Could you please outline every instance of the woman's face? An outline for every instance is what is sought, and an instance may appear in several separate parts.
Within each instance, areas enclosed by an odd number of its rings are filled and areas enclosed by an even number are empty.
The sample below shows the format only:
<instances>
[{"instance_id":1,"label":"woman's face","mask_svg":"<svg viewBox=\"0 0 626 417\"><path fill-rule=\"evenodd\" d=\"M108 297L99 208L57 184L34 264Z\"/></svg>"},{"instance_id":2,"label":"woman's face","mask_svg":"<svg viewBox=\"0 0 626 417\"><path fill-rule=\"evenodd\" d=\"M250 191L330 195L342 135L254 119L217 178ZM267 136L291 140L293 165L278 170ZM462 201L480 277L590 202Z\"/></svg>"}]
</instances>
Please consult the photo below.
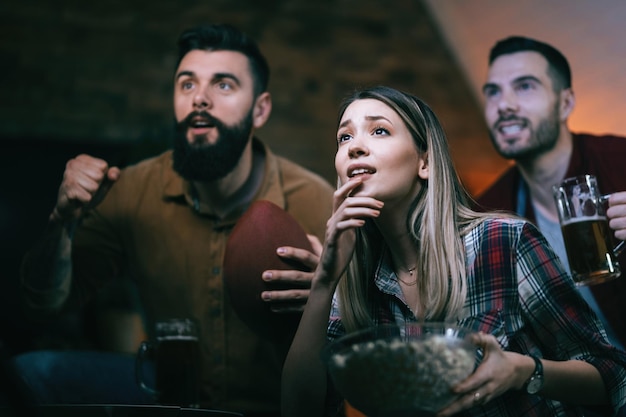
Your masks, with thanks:
<instances>
[{"instance_id":1,"label":"woman's face","mask_svg":"<svg viewBox=\"0 0 626 417\"><path fill-rule=\"evenodd\" d=\"M363 183L351 195L369 196L383 201L387 204L393 202L410 204L420 190L422 180L428 179L428 168L425 160L426 154L420 155L409 131L402 120L392 108L375 99L362 99L354 102L348 106L341 119L337 133L338 148L335 160L335 166L341 185L359 176Z\"/></svg>"}]
</instances>

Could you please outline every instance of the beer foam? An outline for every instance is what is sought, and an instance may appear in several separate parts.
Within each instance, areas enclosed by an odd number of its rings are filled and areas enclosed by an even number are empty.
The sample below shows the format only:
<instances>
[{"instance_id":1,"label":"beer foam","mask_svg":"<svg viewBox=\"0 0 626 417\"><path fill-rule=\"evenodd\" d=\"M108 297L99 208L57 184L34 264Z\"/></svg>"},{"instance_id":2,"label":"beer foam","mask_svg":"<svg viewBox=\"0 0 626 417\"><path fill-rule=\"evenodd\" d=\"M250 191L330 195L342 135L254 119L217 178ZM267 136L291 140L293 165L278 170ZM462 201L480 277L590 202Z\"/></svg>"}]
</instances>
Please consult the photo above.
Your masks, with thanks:
<instances>
[{"instance_id":1,"label":"beer foam","mask_svg":"<svg viewBox=\"0 0 626 417\"><path fill-rule=\"evenodd\" d=\"M196 341L199 339L195 336L189 335L167 335L165 336L160 336L156 338L160 341L168 340L166 341Z\"/></svg>"},{"instance_id":2,"label":"beer foam","mask_svg":"<svg viewBox=\"0 0 626 417\"><path fill-rule=\"evenodd\" d=\"M606 221L608 217L604 216L595 215L593 216L577 217L571 218L568 220L562 222L562 226L568 225L576 223L586 222L593 221Z\"/></svg>"}]
</instances>

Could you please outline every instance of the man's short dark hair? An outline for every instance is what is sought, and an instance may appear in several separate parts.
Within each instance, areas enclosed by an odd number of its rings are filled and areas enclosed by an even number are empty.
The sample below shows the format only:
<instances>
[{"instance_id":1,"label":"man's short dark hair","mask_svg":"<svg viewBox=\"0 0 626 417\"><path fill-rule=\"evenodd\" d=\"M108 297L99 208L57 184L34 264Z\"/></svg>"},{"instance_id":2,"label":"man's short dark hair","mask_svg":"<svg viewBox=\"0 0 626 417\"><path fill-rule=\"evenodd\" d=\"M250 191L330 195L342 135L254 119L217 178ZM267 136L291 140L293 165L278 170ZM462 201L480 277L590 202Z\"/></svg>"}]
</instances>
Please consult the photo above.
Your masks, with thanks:
<instances>
[{"instance_id":1,"label":"man's short dark hair","mask_svg":"<svg viewBox=\"0 0 626 417\"><path fill-rule=\"evenodd\" d=\"M519 36L513 36L501 40L496 43L491 50L489 56L489 65L491 65L498 57L519 52L525 52L532 51L541 54L547 61L549 65L548 72L553 82L554 88L557 92L563 89L571 88L571 72L569 64L566 58L559 50L548 44L531 38Z\"/></svg>"},{"instance_id":2,"label":"man's short dark hair","mask_svg":"<svg viewBox=\"0 0 626 417\"><path fill-rule=\"evenodd\" d=\"M227 24L207 24L185 30L180 36L178 40L178 57L176 66L178 66L186 54L193 50L220 51L220 50L240 52L246 56L249 61L254 82L254 90L256 96L267 91L270 71L266 60L255 41L244 33L232 26Z\"/></svg>"}]
</instances>

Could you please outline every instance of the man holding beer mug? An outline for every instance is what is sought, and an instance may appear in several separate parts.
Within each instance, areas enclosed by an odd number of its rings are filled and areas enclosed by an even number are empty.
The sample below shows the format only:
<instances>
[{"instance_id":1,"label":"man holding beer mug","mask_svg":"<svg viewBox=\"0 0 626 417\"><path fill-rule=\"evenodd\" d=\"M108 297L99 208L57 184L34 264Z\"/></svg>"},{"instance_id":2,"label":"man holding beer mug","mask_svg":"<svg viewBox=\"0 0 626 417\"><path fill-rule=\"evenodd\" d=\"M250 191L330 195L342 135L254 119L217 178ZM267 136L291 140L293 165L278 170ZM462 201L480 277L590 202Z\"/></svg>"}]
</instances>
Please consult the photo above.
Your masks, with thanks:
<instances>
[{"instance_id":1,"label":"man holding beer mug","mask_svg":"<svg viewBox=\"0 0 626 417\"><path fill-rule=\"evenodd\" d=\"M567 266L571 263L566 253L552 187L560 184L564 179L584 175L593 175L603 195L610 194L606 214L614 238L613 245L626 238L626 138L614 136L597 136L571 132L566 124L575 104L575 97L572 89L570 67L565 57L553 47L545 43L525 37L512 37L499 41L490 51L488 76L483 88L485 103L485 117L495 149L504 157L515 161L515 165L510 168L476 200L484 208L511 210L534 221ZM623 348L626 344L626 276L602 284L579 287L582 294L604 323L611 343ZM626 256L623 252L617 261L626 267Z\"/></svg>"},{"instance_id":2,"label":"man holding beer mug","mask_svg":"<svg viewBox=\"0 0 626 417\"><path fill-rule=\"evenodd\" d=\"M227 240L234 226L254 200L269 200L288 212L312 238L323 239L326 221L330 214L333 188L319 176L271 152L254 134L267 122L273 105L268 90L269 66L253 40L229 25L205 25L185 31L180 37L178 59L173 77L175 128L174 149L121 170L86 154L69 161L44 237L27 256L24 263L23 286L31 307L44 314L58 311L67 300L70 289L93 290L103 283L128 277L136 281L149 331L155 331L155 323L174 318L198 320L201 364L201 389L199 404L203 407L242 412L249 416L273 416L278 414L282 364L288 346L258 335L237 317L223 283L223 261ZM40 402L134 403L144 401L132 395L141 391L135 381L135 359L88 352L30 352L16 358L17 371L35 391ZM292 270L273 271L272 281L284 284L285 289L257 295L283 314L301 310L308 296L311 273ZM286 247L280 256L315 269L318 255L302 248ZM166 335L197 352L195 334ZM156 355L166 355L173 343L160 343ZM157 381L162 369L173 369L157 359ZM196 355L188 352L183 359L191 363ZM162 397L162 404L172 401Z\"/></svg>"}]
</instances>

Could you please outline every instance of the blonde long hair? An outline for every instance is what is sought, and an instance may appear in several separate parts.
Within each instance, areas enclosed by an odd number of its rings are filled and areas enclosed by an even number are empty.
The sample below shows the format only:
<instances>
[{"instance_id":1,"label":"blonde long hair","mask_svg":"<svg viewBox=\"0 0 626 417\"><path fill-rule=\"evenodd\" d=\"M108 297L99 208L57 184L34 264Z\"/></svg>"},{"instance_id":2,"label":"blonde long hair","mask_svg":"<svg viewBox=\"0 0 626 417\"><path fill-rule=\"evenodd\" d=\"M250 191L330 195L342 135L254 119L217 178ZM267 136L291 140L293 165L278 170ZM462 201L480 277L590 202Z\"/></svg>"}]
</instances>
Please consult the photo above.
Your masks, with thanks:
<instances>
[{"instance_id":1,"label":"blonde long hair","mask_svg":"<svg viewBox=\"0 0 626 417\"><path fill-rule=\"evenodd\" d=\"M453 164L445 134L435 114L425 103L415 96L384 86L378 86L355 92L343 101L339 113L339 122L348 106L355 101L363 99L375 99L389 106L399 115L411 133L419 153L428 152L429 177L406 216L407 231L417 244L418 249L417 276L421 277L417 284L422 303L424 320L452 320L463 306L467 297L466 259L463 235L485 218L494 216L470 209L471 198L462 185ZM375 269L385 247L382 237L373 221L368 221L363 228L357 229L354 255L338 288L342 320L347 330L351 331L374 325L372 305Z\"/></svg>"}]
</instances>

